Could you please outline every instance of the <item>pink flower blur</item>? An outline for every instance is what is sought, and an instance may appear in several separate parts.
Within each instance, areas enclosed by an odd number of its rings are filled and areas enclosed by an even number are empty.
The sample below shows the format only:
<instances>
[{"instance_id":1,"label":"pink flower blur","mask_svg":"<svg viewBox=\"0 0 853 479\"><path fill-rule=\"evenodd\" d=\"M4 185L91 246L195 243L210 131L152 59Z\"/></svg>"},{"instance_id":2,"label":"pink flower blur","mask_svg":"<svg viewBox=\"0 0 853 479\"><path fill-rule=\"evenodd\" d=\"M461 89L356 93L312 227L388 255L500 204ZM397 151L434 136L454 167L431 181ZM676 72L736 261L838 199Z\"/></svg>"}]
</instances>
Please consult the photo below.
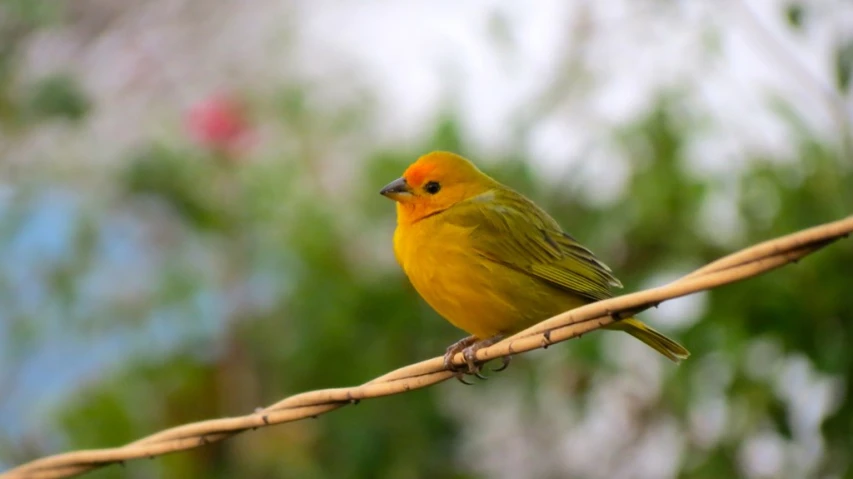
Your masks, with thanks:
<instances>
[{"instance_id":1,"label":"pink flower blur","mask_svg":"<svg viewBox=\"0 0 853 479\"><path fill-rule=\"evenodd\" d=\"M190 108L186 118L186 125L190 136L198 145L213 151L230 155L236 155L241 153L247 148L251 133L251 126L246 114L245 105L235 97L229 94L219 93L205 99Z\"/></svg>"}]
</instances>

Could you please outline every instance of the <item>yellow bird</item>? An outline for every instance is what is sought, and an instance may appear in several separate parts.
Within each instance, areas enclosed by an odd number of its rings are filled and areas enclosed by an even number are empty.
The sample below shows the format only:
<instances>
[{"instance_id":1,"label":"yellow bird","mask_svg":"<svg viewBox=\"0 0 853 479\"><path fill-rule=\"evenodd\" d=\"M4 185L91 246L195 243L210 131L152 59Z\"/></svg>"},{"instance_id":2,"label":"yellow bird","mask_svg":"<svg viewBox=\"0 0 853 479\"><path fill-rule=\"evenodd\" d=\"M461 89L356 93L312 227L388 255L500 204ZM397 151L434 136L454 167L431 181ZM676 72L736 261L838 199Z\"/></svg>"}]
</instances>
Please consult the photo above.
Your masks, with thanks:
<instances>
[{"instance_id":1,"label":"yellow bird","mask_svg":"<svg viewBox=\"0 0 853 479\"><path fill-rule=\"evenodd\" d=\"M475 356L477 350L559 313L612 296L611 287L622 287L608 267L562 229L554 219L524 196L488 176L466 159L453 153L438 151L422 156L406 170L403 176L384 187L381 194L397 202L397 225L394 236L395 256L416 290L446 320L472 335L448 347L444 358L446 367L454 371L451 360L459 352L463 353L470 373L478 373ZM607 327L625 331L676 363L690 354L684 347L636 319L627 317Z\"/></svg>"}]
</instances>

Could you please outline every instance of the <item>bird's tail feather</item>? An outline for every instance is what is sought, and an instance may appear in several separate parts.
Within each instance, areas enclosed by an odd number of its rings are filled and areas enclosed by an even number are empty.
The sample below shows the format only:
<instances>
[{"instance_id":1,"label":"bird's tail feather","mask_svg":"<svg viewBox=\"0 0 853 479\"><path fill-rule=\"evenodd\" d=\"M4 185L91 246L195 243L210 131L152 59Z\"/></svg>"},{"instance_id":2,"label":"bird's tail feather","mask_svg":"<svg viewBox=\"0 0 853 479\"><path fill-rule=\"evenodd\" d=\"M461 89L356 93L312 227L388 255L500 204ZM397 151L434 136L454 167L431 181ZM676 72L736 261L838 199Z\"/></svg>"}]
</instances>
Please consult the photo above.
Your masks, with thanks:
<instances>
[{"instance_id":1,"label":"bird's tail feather","mask_svg":"<svg viewBox=\"0 0 853 479\"><path fill-rule=\"evenodd\" d=\"M682 360L687 358L690 354L688 350L678 343L659 332L642 322L634 318L629 318L610 324L607 328L625 331L654 349L672 361L678 363Z\"/></svg>"}]
</instances>

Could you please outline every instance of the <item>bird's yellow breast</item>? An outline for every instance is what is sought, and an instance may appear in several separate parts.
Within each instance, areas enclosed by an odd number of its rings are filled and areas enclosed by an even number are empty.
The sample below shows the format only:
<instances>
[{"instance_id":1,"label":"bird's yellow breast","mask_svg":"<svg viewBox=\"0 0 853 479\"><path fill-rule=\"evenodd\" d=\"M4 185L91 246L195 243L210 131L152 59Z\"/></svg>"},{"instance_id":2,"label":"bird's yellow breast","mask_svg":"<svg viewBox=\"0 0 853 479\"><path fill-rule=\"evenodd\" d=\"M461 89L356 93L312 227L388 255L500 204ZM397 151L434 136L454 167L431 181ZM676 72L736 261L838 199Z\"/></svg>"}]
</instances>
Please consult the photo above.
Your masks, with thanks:
<instances>
[{"instance_id":1,"label":"bird's yellow breast","mask_svg":"<svg viewBox=\"0 0 853 479\"><path fill-rule=\"evenodd\" d=\"M554 314L584 304L583 300L555 289L530 276L485 258L472 247L470 239L471 229L440 221L440 214L413 224L398 225L394 237L395 255L417 292L441 315L455 326L479 338L487 338L497 334L514 333Z\"/></svg>"}]
</instances>

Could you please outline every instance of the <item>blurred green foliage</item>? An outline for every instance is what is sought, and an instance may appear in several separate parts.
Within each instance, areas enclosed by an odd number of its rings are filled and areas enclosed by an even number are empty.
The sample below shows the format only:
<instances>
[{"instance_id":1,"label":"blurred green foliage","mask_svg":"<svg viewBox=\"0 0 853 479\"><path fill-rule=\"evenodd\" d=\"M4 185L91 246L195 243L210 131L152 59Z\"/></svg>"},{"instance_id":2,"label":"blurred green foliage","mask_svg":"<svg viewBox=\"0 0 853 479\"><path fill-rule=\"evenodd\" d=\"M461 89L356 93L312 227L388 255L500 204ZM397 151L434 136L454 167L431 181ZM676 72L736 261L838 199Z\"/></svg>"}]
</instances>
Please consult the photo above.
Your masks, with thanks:
<instances>
[{"instance_id":1,"label":"blurred green foliage","mask_svg":"<svg viewBox=\"0 0 853 479\"><path fill-rule=\"evenodd\" d=\"M68 75L58 74L42 79L34 85L29 96L28 107L34 117L38 120L57 118L78 121L84 118L91 108L90 102L74 78Z\"/></svg>"},{"instance_id":2,"label":"blurred green foliage","mask_svg":"<svg viewBox=\"0 0 853 479\"><path fill-rule=\"evenodd\" d=\"M849 41L841 45L840 45L835 54L836 82L839 89L844 92L849 91L851 76L853 76L853 41Z\"/></svg>"},{"instance_id":3,"label":"blurred green foliage","mask_svg":"<svg viewBox=\"0 0 853 479\"><path fill-rule=\"evenodd\" d=\"M44 0L3 0L0 4L0 135L6 130L12 131L47 118L60 117L79 121L88 111L90 106L88 101L73 77L61 74L52 75L40 80L34 85L24 85L17 77L20 50L30 34L40 27L49 26L58 22L63 11L61 3Z\"/></svg>"}]
</instances>

